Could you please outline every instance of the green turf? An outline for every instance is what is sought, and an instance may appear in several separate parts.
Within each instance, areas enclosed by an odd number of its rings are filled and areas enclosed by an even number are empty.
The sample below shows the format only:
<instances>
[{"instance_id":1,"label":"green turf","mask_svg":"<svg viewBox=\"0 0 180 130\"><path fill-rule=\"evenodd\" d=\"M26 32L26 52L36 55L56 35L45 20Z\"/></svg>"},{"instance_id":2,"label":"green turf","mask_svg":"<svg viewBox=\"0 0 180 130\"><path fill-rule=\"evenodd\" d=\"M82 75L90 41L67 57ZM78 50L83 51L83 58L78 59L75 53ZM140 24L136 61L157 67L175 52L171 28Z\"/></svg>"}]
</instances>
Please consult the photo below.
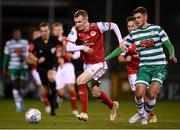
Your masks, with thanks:
<instances>
[{"instance_id":1,"label":"green turf","mask_svg":"<svg viewBox=\"0 0 180 130\"><path fill-rule=\"evenodd\" d=\"M90 101L89 104L89 120L86 122L80 121L71 115L70 105L68 101L64 101L62 105L58 110L57 112L57 116L53 117L44 112L44 108L41 102L37 100L27 100L26 103L26 110L31 107L34 107L39 109L42 113L42 119L39 124L27 124L25 121L25 116L24 118L25 113L19 113L15 112L14 104L12 100L0 100L0 128L9 129L7 128L28 129L54 129L52 128L62 129L66 128L67 129L81 129L79 128L90 129L92 128L97 129L122 129L128 128L130 129L149 128L147 129L156 128L167 128L165 129L176 128L176 129L180 128L180 102L160 102L156 104L155 111L158 116L158 122L155 124L150 124L146 126L144 126L140 125L140 121L135 124L128 124L128 118L135 113L136 107L135 109L134 102L120 102L120 107L118 113L118 117L116 121L114 122L110 122L109 119L109 109L99 102L94 101Z\"/></svg>"}]
</instances>

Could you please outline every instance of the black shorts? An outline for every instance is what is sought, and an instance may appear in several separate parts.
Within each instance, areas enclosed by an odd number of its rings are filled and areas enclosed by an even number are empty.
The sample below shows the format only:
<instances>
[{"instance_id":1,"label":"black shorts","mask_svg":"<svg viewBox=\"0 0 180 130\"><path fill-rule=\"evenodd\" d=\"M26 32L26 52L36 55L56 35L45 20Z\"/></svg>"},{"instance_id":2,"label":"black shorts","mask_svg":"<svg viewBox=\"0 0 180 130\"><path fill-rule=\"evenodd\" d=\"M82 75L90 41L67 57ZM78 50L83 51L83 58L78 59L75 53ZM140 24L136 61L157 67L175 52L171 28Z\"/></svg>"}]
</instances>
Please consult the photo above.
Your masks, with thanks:
<instances>
[{"instance_id":1,"label":"black shorts","mask_svg":"<svg viewBox=\"0 0 180 130\"><path fill-rule=\"evenodd\" d=\"M49 82L47 75L48 71L51 70L57 71L57 65L52 65L52 66L44 68L37 68L38 74L39 72L40 79L42 83L42 85L46 86L50 83Z\"/></svg>"}]
</instances>

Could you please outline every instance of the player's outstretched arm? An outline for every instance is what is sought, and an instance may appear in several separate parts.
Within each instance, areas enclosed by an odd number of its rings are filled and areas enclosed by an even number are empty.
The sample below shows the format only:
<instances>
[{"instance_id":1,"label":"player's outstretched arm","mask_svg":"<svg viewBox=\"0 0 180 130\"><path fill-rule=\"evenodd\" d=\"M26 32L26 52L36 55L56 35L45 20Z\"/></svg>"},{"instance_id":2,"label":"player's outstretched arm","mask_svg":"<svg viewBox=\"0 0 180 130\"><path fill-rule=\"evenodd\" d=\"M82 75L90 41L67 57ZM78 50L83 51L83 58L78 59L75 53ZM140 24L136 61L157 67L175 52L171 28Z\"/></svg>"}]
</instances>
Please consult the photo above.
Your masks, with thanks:
<instances>
[{"instance_id":1,"label":"player's outstretched arm","mask_svg":"<svg viewBox=\"0 0 180 130\"><path fill-rule=\"evenodd\" d=\"M106 61L110 60L119 55L124 51L120 48L118 46L116 49L107 56L105 58Z\"/></svg>"},{"instance_id":2,"label":"player's outstretched arm","mask_svg":"<svg viewBox=\"0 0 180 130\"><path fill-rule=\"evenodd\" d=\"M175 62L176 63L177 62L177 58L175 56L175 52L174 47L169 40L168 40L164 42L164 44L168 50L169 56L171 61Z\"/></svg>"}]
</instances>

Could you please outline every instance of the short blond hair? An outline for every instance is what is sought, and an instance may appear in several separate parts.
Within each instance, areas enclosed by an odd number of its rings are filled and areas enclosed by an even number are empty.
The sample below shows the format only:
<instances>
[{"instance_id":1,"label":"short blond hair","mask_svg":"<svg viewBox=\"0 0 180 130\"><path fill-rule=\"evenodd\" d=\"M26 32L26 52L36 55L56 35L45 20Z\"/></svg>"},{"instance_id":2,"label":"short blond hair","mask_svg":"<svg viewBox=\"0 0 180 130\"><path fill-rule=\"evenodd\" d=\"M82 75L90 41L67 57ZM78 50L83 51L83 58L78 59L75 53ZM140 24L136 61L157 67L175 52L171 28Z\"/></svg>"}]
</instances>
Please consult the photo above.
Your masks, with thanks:
<instances>
[{"instance_id":1,"label":"short blond hair","mask_svg":"<svg viewBox=\"0 0 180 130\"><path fill-rule=\"evenodd\" d=\"M83 10L79 10L75 12L74 17L75 18L79 17L80 15L84 17L87 17L88 19L88 15L87 11Z\"/></svg>"}]
</instances>

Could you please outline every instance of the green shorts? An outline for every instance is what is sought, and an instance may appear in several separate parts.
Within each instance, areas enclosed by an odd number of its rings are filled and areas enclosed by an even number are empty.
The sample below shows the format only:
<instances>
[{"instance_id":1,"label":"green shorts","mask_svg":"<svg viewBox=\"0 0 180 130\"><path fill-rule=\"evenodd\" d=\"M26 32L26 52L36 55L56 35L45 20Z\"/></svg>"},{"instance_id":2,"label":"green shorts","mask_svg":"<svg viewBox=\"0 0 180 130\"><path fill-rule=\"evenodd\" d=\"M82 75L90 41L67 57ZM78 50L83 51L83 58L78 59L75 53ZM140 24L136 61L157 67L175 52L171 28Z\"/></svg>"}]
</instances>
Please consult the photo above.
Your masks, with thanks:
<instances>
[{"instance_id":1,"label":"green shorts","mask_svg":"<svg viewBox=\"0 0 180 130\"><path fill-rule=\"evenodd\" d=\"M156 81L160 83L161 85L166 78L167 76L167 66L165 65L155 65L153 66L140 66L138 71L137 78L135 84L143 83L144 84L147 86L149 86L151 82Z\"/></svg>"},{"instance_id":2,"label":"green shorts","mask_svg":"<svg viewBox=\"0 0 180 130\"><path fill-rule=\"evenodd\" d=\"M9 71L11 80L13 81L16 80L28 80L28 70L26 69L10 69Z\"/></svg>"}]
</instances>

